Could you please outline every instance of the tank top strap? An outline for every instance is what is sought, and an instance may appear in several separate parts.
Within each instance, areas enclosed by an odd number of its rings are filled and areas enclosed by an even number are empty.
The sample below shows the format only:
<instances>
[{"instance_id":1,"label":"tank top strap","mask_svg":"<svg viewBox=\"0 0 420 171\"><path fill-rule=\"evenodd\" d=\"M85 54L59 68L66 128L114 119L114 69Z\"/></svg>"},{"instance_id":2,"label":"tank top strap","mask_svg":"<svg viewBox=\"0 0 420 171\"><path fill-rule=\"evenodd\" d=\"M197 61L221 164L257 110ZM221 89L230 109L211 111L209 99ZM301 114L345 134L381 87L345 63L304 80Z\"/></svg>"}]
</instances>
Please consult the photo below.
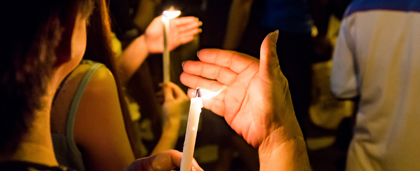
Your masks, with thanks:
<instances>
[{"instance_id":1,"label":"tank top strap","mask_svg":"<svg viewBox=\"0 0 420 171\"><path fill-rule=\"evenodd\" d=\"M91 65L89 69L88 69L81 80L75 93L72 100L69 111L67 120L66 129L66 135L68 142L68 144L72 150L72 151L76 151L80 153L75 143L73 134L74 130L74 123L79 104L83 96L85 89L89 82L92 77L98 69L104 65L100 63L95 63L90 61L86 63L92 64Z\"/></svg>"}]
</instances>

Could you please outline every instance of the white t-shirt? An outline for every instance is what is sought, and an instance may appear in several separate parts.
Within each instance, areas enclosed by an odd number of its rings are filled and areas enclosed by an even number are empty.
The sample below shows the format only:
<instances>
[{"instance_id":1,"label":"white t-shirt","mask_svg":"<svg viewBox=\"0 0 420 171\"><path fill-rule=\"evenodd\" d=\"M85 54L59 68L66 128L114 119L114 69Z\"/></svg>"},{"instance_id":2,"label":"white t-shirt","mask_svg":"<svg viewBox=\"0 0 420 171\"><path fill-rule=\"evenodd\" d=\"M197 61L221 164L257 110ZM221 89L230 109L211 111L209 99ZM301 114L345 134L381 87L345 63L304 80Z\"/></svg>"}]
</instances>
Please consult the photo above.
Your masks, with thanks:
<instances>
[{"instance_id":1,"label":"white t-shirt","mask_svg":"<svg viewBox=\"0 0 420 171\"><path fill-rule=\"evenodd\" d=\"M355 134L350 145L347 163L347 171L380 170L400 171L409 170L420 170L420 1L416 0L355 0L348 8L342 23L334 54L331 75L331 87L333 94L340 98L360 98L356 119Z\"/></svg>"}]
</instances>

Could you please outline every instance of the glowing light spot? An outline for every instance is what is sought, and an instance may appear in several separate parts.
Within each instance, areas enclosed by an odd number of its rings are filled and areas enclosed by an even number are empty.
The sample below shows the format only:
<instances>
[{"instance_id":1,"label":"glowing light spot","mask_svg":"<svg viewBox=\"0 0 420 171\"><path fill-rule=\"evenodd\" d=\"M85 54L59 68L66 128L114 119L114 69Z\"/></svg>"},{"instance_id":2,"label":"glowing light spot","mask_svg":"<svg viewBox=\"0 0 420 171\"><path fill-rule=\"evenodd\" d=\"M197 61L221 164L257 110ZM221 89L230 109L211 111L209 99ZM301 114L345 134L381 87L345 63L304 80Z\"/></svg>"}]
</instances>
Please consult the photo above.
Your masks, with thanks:
<instances>
[{"instance_id":1,"label":"glowing light spot","mask_svg":"<svg viewBox=\"0 0 420 171\"><path fill-rule=\"evenodd\" d=\"M212 98L216 96L222 92L227 89L227 86L223 86L220 90L216 92L207 90L205 89L200 88L199 90L200 92L201 98L206 99Z\"/></svg>"},{"instance_id":2,"label":"glowing light spot","mask_svg":"<svg viewBox=\"0 0 420 171\"><path fill-rule=\"evenodd\" d=\"M171 19L178 17L181 13L181 11L177 10L175 10L172 6L169 10L165 11L163 11L162 15L168 19L170 20Z\"/></svg>"}]
</instances>

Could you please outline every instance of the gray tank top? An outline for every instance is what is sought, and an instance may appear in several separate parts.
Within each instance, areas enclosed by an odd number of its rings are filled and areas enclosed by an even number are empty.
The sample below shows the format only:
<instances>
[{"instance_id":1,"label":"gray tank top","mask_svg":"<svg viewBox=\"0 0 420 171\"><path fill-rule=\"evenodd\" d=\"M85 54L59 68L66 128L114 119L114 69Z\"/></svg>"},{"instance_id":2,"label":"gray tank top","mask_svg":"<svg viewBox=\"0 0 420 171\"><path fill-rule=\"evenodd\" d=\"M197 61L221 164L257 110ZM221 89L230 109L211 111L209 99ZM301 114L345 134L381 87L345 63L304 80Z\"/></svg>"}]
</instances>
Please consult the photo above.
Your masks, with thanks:
<instances>
[{"instance_id":1,"label":"gray tank top","mask_svg":"<svg viewBox=\"0 0 420 171\"><path fill-rule=\"evenodd\" d=\"M104 65L100 63L94 63L90 61L83 61L83 63L88 63L92 65L86 72L80 82L70 105L69 112L67 118L66 126L65 135L61 134L52 133L52 137L54 150L55 154L57 160L60 165L65 166L78 171L85 171L86 169L83 161L83 157L75 142L73 138L74 124L75 118L79 104L85 90L85 89L91 78L98 69Z\"/></svg>"}]
</instances>

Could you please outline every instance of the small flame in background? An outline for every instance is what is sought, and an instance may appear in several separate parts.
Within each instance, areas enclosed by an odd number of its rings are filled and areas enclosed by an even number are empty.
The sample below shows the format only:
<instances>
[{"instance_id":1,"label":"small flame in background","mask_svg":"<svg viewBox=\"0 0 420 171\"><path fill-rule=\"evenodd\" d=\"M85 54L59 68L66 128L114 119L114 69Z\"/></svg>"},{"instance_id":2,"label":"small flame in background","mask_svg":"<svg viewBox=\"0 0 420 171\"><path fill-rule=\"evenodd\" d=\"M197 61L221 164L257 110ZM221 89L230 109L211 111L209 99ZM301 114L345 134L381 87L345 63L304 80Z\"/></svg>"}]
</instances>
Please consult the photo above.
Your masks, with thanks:
<instances>
[{"instance_id":1,"label":"small flame in background","mask_svg":"<svg viewBox=\"0 0 420 171\"><path fill-rule=\"evenodd\" d=\"M168 10L167 11L163 11L162 15L166 17L166 18L170 20L171 19L178 17L181 13L181 11L177 10L174 9L173 6Z\"/></svg>"},{"instance_id":2,"label":"small flame in background","mask_svg":"<svg viewBox=\"0 0 420 171\"><path fill-rule=\"evenodd\" d=\"M222 86L222 88L216 92L215 92L201 88L197 88L196 96L198 96L198 92L200 94L199 98L200 97L204 99L209 99L216 96L227 89L227 86Z\"/></svg>"}]
</instances>

